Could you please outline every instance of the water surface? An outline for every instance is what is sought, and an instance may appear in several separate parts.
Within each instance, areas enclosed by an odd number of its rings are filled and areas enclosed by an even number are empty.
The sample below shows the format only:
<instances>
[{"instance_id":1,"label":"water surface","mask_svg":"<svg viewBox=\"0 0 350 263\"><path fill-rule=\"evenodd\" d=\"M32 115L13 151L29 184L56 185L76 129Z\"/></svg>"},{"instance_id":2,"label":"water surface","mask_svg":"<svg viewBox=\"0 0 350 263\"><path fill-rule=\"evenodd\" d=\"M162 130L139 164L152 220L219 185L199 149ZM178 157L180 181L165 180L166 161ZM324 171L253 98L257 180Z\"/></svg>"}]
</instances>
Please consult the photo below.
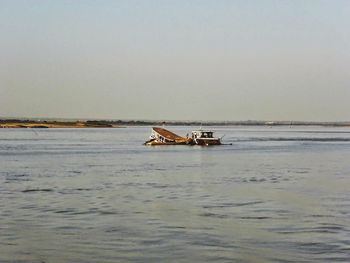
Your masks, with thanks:
<instances>
[{"instance_id":1,"label":"water surface","mask_svg":"<svg viewBox=\"0 0 350 263\"><path fill-rule=\"evenodd\" d=\"M215 147L183 146L148 147L142 145L150 133L150 126L118 129L0 129L0 262L28 263L57 262L91 263L118 262L350 262L350 128L290 127L211 127L225 142L234 144ZM167 127L182 136L191 131L192 127Z\"/></svg>"}]
</instances>

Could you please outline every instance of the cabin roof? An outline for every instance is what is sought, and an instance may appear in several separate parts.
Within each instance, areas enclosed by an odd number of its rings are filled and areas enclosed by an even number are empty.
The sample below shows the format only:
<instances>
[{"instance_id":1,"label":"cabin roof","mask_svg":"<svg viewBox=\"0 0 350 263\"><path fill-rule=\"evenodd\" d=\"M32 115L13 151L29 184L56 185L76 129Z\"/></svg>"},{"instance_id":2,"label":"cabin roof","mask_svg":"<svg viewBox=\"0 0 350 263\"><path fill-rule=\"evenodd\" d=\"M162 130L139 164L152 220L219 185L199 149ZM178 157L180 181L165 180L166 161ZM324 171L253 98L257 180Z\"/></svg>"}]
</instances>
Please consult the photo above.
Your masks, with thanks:
<instances>
[{"instance_id":1,"label":"cabin roof","mask_svg":"<svg viewBox=\"0 0 350 263\"><path fill-rule=\"evenodd\" d=\"M203 133L204 132L205 133L210 132L211 133L215 133L213 131L207 130L195 130L193 131L192 132L192 133L196 132L197 133Z\"/></svg>"}]
</instances>

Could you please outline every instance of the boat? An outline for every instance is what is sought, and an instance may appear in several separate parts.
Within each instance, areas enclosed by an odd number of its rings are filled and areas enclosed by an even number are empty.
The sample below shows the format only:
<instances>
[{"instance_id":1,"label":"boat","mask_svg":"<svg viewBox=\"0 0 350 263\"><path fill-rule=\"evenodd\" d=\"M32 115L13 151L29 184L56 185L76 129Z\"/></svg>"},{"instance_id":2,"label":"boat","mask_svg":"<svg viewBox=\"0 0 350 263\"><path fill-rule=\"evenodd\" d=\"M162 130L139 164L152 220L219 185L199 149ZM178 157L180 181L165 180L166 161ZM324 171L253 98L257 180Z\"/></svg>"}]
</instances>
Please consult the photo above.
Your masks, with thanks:
<instances>
[{"instance_id":1,"label":"boat","mask_svg":"<svg viewBox=\"0 0 350 263\"><path fill-rule=\"evenodd\" d=\"M214 137L213 134L215 132L199 129L201 130L198 130L192 131L192 135L191 139L192 139L194 144L199 145L205 146L216 145L221 145L221 138Z\"/></svg>"},{"instance_id":2,"label":"boat","mask_svg":"<svg viewBox=\"0 0 350 263\"><path fill-rule=\"evenodd\" d=\"M149 140L144 143L146 145L156 146L157 145L191 145L193 142L192 138L186 137L182 137L170 131L163 128L157 127L152 127L152 132L150 137Z\"/></svg>"},{"instance_id":3,"label":"boat","mask_svg":"<svg viewBox=\"0 0 350 263\"><path fill-rule=\"evenodd\" d=\"M187 137L182 137L164 128L156 127L152 127L152 132L150 136L149 140L144 143L146 145L156 146L159 145L199 145L204 146L217 145L221 145L221 139L213 136L214 131L205 130L201 129L193 131L191 137L185 136Z\"/></svg>"}]
</instances>

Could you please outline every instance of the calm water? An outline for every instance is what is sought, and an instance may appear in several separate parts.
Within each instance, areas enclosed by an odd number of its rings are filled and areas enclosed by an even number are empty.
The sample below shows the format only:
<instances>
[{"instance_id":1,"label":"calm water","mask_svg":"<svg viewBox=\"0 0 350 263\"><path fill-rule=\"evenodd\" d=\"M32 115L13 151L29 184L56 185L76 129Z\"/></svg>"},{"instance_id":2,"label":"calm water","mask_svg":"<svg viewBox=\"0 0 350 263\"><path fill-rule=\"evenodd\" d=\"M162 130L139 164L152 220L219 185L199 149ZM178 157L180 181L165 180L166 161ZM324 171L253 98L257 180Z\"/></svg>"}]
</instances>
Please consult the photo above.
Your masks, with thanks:
<instances>
[{"instance_id":1,"label":"calm water","mask_svg":"<svg viewBox=\"0 0 350 263\"><path fill-rule=\"evenodd\" d=\"M215 147L183 146L149 147L141 145L150 135L150 127L137 127L118 129L0 129L0 262L33 263L165 262L350 262L350 128L288 127L224 127L213 128L230 145ZM168 127L183 136L190 131L190 127Z\"/></svg>"}]
</instances>

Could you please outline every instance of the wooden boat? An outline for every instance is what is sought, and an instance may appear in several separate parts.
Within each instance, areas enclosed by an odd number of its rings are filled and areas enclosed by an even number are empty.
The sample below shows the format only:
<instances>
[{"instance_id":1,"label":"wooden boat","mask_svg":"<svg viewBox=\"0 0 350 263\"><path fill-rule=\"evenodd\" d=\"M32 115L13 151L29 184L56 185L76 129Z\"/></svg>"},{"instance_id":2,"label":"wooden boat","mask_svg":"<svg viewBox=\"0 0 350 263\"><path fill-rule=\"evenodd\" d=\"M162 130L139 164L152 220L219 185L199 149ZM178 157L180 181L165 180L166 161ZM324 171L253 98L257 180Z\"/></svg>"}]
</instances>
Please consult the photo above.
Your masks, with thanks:
<instances>
[{"instance_id":1,"label":"wooden boat","mask_svg":"<svg viewBox=\"0 0 350 263\"><path fill-rule=\"evenodd\" d=\"M144 143L146 145L154 145L152 146L159 145L188 145L192 144L192 138L184 137L182 137L170 131L163 128L157 127L153 127L152 129L152 133L149 140Z\"/></svg>"},{"instance_id":2,"label":"wooden boat","mask_svg":"<svg viewBox=\"0 0 350 263\"><path fill-rule=\"evenodd\" d=\"M194 144L199 145L205 146L216 145L221 145L221 139L213 136L213 132L200 129L201 130L192 131L192 139Z\"/></svg>"}]
</instances>

